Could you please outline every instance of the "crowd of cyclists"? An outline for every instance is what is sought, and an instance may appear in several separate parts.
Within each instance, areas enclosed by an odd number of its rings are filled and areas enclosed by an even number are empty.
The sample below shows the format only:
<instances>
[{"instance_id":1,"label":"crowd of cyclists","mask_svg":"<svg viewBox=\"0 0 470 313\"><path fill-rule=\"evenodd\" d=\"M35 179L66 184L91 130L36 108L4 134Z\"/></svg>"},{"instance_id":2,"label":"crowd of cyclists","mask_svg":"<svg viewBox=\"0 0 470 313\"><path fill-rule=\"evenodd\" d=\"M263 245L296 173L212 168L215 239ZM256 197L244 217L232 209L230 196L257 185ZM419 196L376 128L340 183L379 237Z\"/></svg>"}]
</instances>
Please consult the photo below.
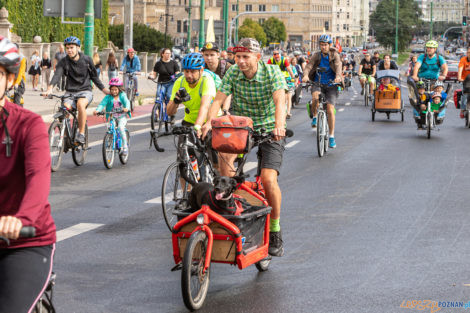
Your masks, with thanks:
<instances>
[{"instance_id":1,"label":"crowd of cyclists","mask_svg":"<svg viewBox=\"0 0 470 313\"><path fill-rule=\"evenodd\" d=\"M192 127L202 139L211 131L211 120L222 114L230 114L251 117L255 131L262 129L273 134L273 140L260 145L261 157L261 178L271 210L269 255L282 256L284 252L280 222L282 196L278 182L285 146L286 120L291 117L292 98L303 83L314 82L311 89L312 101L307 107L312 127L316 127L319 93L325 94L330 135L329 147L335 148L335 108L339 92L338 85L344 85L345 72L354 72L358 63L358 74L363 93L367 81L371 97L376 86L375 77L378 70L399 69L388 53L380 60L378 52L372 55L366 51L360 61L357 56L339 53L332 43L331 37L325 34L319 37L319 50L310 54L307 60L297 51L291 58L280 50L275 50L267 62L263 61L260 44L253 38L243 38L234 46L222 52L215 43L206 43L199 53L188 53L180 64L171 59L171 49L164 49L148 78L158 79L158 94L163 90L168 114L174 117L179 106L184 105L183 126ZM12 239L8 247L0 239L0 312L28 312L43 291L50 276L55 247L55 228L48 199L50 180L50 159L47 129L39 116L7 100L6 93L24 82L24 58L14 43L2 37L0 41L0 189L0 237ZM80 51L81 41L72 35L64 40L65 56L54 65L55 71L44 96L51 94L54 86L60 87L65 76L64 93L76 96L64 102L68 110L78 110L79 131L75 139L79 144L85 141L86 109L93 99L91 81L105 96L94 113L122 109L117 125L124 137L126 116L130 117L128 100L120 78L112 77L106 87L101 81L92 59ZM409 86L420 91L417 99L410 91L410 102L414 108L416 122L421 125L421 112L426 101L433 101L433 109L438 110L445 96L442 83L447 73L446 59L436 53L438 42L431 40L426 43L426 52L418 57L412 57L407 73ZM221 176L233 176L236 154L219 153L218 169ZM133 49L129 48L120 69L128 73L136 73L141 70L140 61ZM460 62L458 79L463 83L470 72L470 60L465 56ZM35 238L18 238L22 226L33 226L37 229ZM427 91L423 79L432 81ZM136 90L138 86L137 76L133 76ZM443 119L445 111L439 111L439 119ZM320 68L324 69L322 75L317 75ZM466 94L461 104L466 105ZM123 153L127 153L125 142ZM26 280L30 283L22 284Z\"/></svg>"}]
</instances>

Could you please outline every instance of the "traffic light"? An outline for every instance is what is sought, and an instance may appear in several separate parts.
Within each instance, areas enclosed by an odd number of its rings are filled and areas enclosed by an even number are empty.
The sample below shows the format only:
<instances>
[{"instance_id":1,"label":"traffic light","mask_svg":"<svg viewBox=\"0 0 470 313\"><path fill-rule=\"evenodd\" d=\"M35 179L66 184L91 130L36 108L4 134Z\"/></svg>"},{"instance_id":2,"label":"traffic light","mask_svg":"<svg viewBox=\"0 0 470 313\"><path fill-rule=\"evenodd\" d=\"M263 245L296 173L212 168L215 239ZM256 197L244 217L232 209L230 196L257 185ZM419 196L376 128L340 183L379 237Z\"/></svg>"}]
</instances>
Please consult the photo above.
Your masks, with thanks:
<instances>
[{"instance_id":1,"label":"traffic light","mask_svg":"<svg viewBox=\"0 0 470 313\"><path fill-rule=\"evenodd\" d=\"M462 24L463 26L467 26L467 16L463 16Z\"/></svg>"}]
</instances>

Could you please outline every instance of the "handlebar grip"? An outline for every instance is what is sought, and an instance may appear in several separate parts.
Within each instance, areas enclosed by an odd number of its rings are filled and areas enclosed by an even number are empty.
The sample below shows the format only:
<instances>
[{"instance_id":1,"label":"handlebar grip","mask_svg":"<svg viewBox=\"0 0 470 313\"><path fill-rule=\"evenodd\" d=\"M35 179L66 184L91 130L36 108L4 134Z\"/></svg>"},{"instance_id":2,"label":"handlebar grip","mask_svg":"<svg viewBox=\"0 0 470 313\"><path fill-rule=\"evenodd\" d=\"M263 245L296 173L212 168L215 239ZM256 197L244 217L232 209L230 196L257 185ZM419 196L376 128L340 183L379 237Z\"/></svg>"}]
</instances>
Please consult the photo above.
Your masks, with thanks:
<instances>
[{"instance_id":1,"label":"handlebar grip","mask_svg":"<svg viewBox=\"0 0 470 313\"><path fill-rule=\"evenodd\" d=\"M31 226L24 226L20 231L20 238L32 238L36 236L36 228Z\"/></svg>"}]
</instances>

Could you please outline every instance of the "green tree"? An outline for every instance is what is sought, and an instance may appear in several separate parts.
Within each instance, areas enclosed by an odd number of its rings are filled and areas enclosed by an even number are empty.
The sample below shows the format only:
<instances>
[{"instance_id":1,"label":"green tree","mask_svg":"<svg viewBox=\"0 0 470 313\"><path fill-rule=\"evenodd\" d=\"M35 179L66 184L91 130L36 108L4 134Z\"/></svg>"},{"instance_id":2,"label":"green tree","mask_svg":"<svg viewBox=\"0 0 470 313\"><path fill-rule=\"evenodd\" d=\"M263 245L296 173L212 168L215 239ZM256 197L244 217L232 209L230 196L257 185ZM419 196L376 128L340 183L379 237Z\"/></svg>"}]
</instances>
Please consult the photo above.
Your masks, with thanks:
<instances>
[{"instance_id":1,"label":"green tree","mask_svg":"<svg viewBox=\"0 0 470 313\"><path fill-rule=\"evenodd\" d=\"M244 20L242 25L239 29L238 34L239 34L239 38L238 39L250 37L250 38L254 38L259 42L260 42L262 46L265 46L267 42L267 38L265 33L264 30L261 25L254 21L248 18Z\"/></svg>"},{"instance_id":2,"label":"green tree","mask_svg":"<svg viewBox=\"0 0 470 313\"><path fill-rule=\"evenodd\" d=\"M263 28L267 38L267 44L271 43L276 42L286 41L287 36L286 31L286 26L281 20L274 17L271 17L265 21L262 25L262 29Z\"/></svg>"},{"instance_id":3,"label":"green tree","mask_svg":"<svg viewBox=\"0 0 470 313\"><path fill-rule=\"evenodd\" d=\"M144 24L134 23L133 30L133 48L138 51L157 52L164 47L165 43L165 35L162 33ZM117 25L109 26L109 40L113 42L117 46L121 48L123 47L124 25ZM172 42L173 42L172 38L167 34L167 45L170 49L173 45Z\"/></svg>"},{"instance_id":4,"label":"green tree","mask_svg":"<svg viewBox=\"0 0 470 313\"><path fill-rule=\"evenodd\" d=\"M395 43L396 0L382 0L379 3L375 11L370 15L370 20L371 27L375 30L377 41L382 45L390 49L394 47ZM398 28L398 51L404 51L407 47L412 38L414 32L421 22L420 19L422 13L416 1L408 0L399 1Z\"/></svg>"},{"instance_id":5,"label":"green tree","mask_svg":"<svg viewBox=\"0 0 470 313\"><path fill-rule=\"evenodd\" d=\"M43 16L43 0L0 0L0 7L5 6L9 13L9 21L14 24L12 31L21 37L23 42L32 42L34 36L38 35L42 37L43 42L61 42L67 37L73 35L79 37L83 42L84 36L84 25L62 24L60 17L54 18ZM108 0L103 0L102 19L95 19L95 25L94 44L102 48L107 46L108 36ZM83 21L83 18L75 18L66 20L79 21Z\"/></svg>"}]
</instances>

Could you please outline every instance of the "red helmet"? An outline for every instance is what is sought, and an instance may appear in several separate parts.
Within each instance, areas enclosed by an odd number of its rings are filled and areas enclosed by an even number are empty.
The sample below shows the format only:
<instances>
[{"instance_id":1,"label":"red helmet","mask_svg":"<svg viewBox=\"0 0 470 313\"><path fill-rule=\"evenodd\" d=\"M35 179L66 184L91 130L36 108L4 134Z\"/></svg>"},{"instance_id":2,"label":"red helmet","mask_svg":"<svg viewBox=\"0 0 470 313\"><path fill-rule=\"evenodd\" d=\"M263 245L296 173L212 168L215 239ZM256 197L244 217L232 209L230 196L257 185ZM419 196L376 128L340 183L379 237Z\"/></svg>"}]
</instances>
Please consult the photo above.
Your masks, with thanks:
<instances>
[{"instance_id":1,"label":"red helmet","mask_svg":"<svg viewBox=\"0 0 470 313\"><path fill-rule=\"evenodd\" d=\"M127 53L135 52L136 51L132 48L128 48Z\"/></svg>"}]
</instances>

